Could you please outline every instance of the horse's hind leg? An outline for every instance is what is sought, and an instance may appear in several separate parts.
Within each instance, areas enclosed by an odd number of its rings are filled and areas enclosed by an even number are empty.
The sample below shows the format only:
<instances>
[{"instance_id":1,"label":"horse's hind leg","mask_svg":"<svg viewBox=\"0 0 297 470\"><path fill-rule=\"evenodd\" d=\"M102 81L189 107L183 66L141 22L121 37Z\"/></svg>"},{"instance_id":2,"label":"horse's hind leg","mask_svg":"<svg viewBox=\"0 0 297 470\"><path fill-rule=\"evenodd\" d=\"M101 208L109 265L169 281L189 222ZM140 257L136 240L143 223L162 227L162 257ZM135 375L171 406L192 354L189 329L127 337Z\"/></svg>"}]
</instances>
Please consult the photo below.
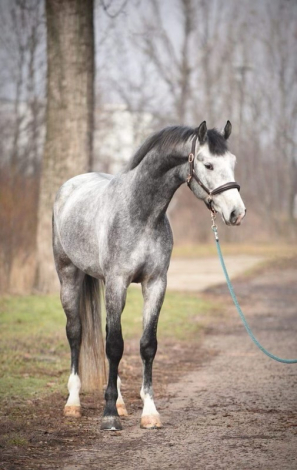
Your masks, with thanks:
<instances>
[{"instance_id":1,"label":"horse's hind leg","mask_svg":"<svg viewBox=\"0 0 297 470\"><path fill-rule=\"evenodd\" d=\"M82 284L85 274L75 266L61 250L55 252L55 259L57 270L61 285L60 296L62 305L67 318L66 329L67 336L71 351L71 373L68 382L69 397L64 409L64 415L69 416L80 417L81 413L80 400L79 395L81 384L78 372L80 347L81 343L81 332L82 332L80 316L80 300Z\"/></svg>"},{"instance_id":2,"label":"horse's hind leg","mask_svg":"<svg viewBox=\"0 0 297 470\"><path fill-rule=\"evenodd\" d=\"M166 279L160 279L162 278L143 284L144 309L143 328L144 326L143 333L140 343L140 350L143 363L143 382L140 394L143 401L143 412L141 418L141 427L146 429L162 427L160 417L155 405L153 396L152 377L152 372L153 362L157 349L157 327L159 315L164 298L166 287Z\"/></svg>"},{"instance_id":3,"label":"horse's hind leg","mask_svg":"<svg viewBox=\"0 0 297 470\"><path fill-rule=\"evenodd\" d=\"M105 294L106 304L106 353L109 363L109 375L108 382L105 394L106 405L104 411L101 428L103 430L121 430L122 428L116 403L118 398L118 366L122 357L124 345L123 340L121 326L121 315L125 305L126 295L126 289L121 278L109 279L106 282L106 290Z\"/></svg>"},{"instance_id":4,"label":"horse's hind leg","mask_svg":"<svg viewBox=\"0 0 297 470\"><path fill-rule=\"evenodd\" d=\"M73 266L72 270L74 277L72 280L64 280L61 286L61 302L67 318L66 328L66 332L71 352L71 373L68 382L68 388L69 394L68 399L64 408L64 415L69 416L80 417L81 413L80 400L79 396L81 384L78 372L82 329L79 309L80 303L81 287L84 274Z\"/></svg>"}]
</instances>

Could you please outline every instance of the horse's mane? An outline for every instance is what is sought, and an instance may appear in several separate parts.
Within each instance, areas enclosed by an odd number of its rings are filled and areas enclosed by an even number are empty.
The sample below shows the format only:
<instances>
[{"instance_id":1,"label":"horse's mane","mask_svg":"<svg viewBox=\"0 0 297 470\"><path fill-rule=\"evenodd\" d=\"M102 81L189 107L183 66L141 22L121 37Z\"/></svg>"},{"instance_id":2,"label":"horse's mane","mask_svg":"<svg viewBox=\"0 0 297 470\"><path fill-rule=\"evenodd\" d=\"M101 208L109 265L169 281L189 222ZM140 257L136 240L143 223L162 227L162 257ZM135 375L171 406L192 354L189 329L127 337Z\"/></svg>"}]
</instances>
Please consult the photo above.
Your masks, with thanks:
<instances>
[{"instance_id":1,"label":"horse's mane","mask_svg":"<svg viewBox=\"0 0 297 470\"><path fill-rule=\"evenodd\" d=\"M143 159L153 148L158 147L160 151L163 148L169 149L181 142L187 142L190 137L196 135L197 129L184 126L171 126L155 133L146 139L144 143L140 147L133 156L126 167L124 172L128 172L138 166ZM223 155L228 149L226 141L220 132L216 129L211 129L207 131L207 142L211 153L217 155Z\"/></svg>"},{"instance_id":2,"label":"horse's mane","mask_svg":"<svg viewBox=\"0 0 297 470\"><path fill-rule=\"evenodd\" d=\"M140 164L143 159L153 148L157 147L161 150L163 148L169 148L181 142L185 142L195 133L194 129L188 127L176 126L171 126L173 127L168 127L149 136L136 152L129 162L127 166L125 171L129 171L133 169Z\"/></svg>"}]
</instances>

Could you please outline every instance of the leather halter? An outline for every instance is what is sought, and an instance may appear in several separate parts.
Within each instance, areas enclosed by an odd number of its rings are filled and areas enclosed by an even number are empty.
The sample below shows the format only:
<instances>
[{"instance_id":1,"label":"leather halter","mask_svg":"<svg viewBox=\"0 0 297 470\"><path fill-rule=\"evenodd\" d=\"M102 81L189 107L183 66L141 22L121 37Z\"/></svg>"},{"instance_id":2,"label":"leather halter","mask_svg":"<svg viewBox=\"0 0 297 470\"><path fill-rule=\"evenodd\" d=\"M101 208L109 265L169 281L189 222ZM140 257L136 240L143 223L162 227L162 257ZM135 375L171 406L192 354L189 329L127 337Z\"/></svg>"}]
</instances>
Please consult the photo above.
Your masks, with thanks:
<instances>
[{"instance_id":1,"label":"leather halter","mask_svg":"<svg viewBox=\"0 0 297 470\"><path fill-rule=\"evenodd\" d=\"M214 213L215 211L212 205L213 200L213 196L221 193L227 190L232 189L236 189L240 192L240 186L237 182L232 182L226 183L212 190L210 190L204 185L195 172L194 165L195 153L195 149L197 140L197 136L195 136L192 142L192 146L191 151L188 158L189 166L189 174L187 178L187 185L191 190L190 183L193 177L200 186L208 195L208 196L205 202L208 208Z\"/></svg>"}]
</instances>

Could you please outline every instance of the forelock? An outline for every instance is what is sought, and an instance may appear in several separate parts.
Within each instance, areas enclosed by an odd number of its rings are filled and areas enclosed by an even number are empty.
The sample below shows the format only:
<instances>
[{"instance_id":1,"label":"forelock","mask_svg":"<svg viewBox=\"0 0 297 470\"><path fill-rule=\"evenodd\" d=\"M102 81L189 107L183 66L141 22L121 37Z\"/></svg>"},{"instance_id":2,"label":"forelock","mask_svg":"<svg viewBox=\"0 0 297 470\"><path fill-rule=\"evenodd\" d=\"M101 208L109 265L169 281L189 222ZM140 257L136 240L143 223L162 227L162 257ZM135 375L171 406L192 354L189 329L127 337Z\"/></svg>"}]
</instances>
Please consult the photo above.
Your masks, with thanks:
<instances>
[{"instance_id":1,"label":"forelock","mask_svg":"<svg viewBox=\"0 0 297 470\"><path fill-rule=\"evenodd\" d=\"M215 155L219 155L221 156L225 154L228 150L227 142L224 137L218 130L214 128L215 129L209 129L207 132L207 141L210 153Z\"/></svg>"}]
</instances>

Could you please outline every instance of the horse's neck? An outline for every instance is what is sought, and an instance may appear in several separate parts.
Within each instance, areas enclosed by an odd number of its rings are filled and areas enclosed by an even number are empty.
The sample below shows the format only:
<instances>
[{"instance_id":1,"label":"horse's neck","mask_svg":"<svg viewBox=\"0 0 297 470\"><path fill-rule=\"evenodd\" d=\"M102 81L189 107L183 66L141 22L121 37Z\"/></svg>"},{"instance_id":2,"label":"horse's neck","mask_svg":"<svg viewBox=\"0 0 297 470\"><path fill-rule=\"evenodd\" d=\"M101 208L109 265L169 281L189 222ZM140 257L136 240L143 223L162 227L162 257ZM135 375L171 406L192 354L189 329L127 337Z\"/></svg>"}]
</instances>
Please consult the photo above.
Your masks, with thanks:
<instances>
[{"instance_id":1,"label":"horse's neck","mask_svg":"<svg viewBox=\"0 0 297 470\"><path fill-rule=\"evenodd\" d=\"M148 219L157 219L165 215L168 206L174 194L181 184L186 181L186 159L183 157L172 157L172 162L167 162L167 164L162 161L162 157L155 157L150 159L149 158L144 161L137 167L135 172L133 189L134 197L134 202Z\"/></svg>"}]
</instances>

